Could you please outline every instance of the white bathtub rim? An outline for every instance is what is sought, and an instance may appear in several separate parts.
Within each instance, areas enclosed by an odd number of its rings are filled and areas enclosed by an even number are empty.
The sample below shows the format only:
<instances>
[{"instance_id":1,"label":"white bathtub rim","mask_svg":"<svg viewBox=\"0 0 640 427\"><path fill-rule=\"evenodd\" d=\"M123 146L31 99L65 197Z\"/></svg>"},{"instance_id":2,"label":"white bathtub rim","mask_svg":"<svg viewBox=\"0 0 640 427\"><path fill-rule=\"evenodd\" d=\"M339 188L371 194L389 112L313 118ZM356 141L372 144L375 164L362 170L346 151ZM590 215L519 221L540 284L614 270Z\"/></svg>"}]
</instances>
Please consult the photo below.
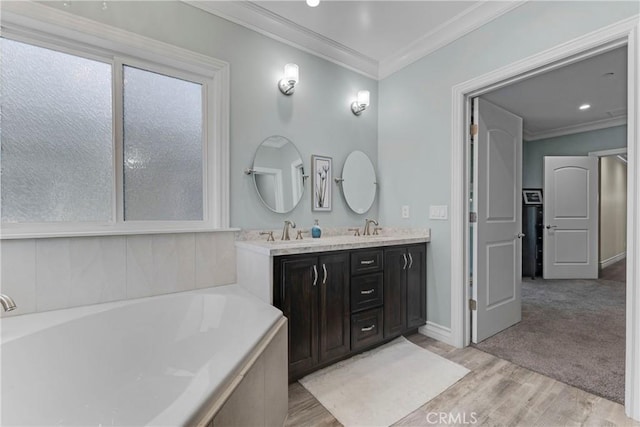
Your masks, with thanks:
<instances>
[{"instance_id":1,"label":"white bathtub rim","mask_svg":"<svg viewBox=\"0 0 640 427\"><path fill-rule=\"evenodd\" d=\"M4 344L31 334L66 323L73 320L122 307L138 304L147 301L161 300L174 297L178 295L192 295L214 293L235 293L255 301L260 300L238 284L228 284L226 285L218 285L198 289L130 299L59 309L0 318L0 344Z\"/></svg>"}]
</instances>

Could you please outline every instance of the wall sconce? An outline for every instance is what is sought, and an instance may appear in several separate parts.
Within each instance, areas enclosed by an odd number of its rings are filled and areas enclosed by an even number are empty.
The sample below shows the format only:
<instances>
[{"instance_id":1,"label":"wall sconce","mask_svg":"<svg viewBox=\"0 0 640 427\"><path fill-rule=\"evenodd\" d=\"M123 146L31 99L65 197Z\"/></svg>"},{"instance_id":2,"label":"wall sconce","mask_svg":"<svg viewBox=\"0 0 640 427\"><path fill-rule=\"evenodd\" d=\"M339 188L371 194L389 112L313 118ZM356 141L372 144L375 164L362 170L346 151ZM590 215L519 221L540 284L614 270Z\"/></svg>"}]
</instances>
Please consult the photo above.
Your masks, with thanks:
<instances>
[{"instance_id":1,"label":"wall sconce","mask_svg":"<svg viewBox=\"0 0 640 427\"><path fill-rule=\"evenodd\" d=\"M351 109L354 115L359 116L370 104L370 92L367 90L362 90L357 92L357 100L351 104Z\"/></svg>"},{"instance_id":2,"label":"wall sconce","mask_svg":"<svg viewBox=\"0 0 640 427\"><path fill-rule=\"evenodd\" d=\"M285 64L283 78L278 82L278 86L281 92L286 95L291 95L294 91L295 86L299 80L299 70L298 65L291 63Z\"/></svg>"}]
</instances>

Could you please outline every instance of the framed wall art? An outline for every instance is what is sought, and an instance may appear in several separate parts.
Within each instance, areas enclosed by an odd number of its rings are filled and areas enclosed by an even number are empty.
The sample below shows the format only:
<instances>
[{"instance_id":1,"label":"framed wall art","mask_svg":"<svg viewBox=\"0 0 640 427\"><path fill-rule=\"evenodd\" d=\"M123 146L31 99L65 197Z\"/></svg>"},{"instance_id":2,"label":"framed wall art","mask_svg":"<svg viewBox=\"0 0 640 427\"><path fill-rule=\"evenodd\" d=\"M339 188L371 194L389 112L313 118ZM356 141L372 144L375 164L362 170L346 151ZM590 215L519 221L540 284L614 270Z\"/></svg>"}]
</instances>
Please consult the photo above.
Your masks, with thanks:
<instances>
[{"instance_id":1,"label":"framed wall art","mask_svg":"<svg viewBox=\"0 0 640 427\"><path fill-rule=\"evenodd\" d=\"M332 211L332 187L331 183L332 179L332 158L318 155L312 155L311 159L312 167L312 211Z\"/></svg>"}]
</instances>

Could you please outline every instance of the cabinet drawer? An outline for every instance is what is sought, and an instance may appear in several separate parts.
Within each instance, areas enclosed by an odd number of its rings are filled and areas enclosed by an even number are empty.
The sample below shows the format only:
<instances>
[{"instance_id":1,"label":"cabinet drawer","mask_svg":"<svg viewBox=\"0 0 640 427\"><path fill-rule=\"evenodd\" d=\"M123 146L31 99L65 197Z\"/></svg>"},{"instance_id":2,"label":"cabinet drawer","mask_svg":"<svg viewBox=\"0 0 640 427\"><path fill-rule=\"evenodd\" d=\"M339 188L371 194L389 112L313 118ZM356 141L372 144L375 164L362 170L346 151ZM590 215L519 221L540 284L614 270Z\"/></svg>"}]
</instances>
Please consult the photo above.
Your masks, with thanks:
<instances>
[{"instance_id":1,"label":"cabinet drawer","mask_svg":"<svg viewBox=\"0 0 640 427\"><path fill-rule=\"evenodd\" d=\"M354 312L376 307L382 305L383 301L383 273L375 273L366 275L354 277L351 282L351 311Z\"/></svg>"},{"instance_id":2,"label":"cabinet drawer","mask_svg":"<svg viewBox=\"0 0 640 427\"><path fill-rule=\"evenodd\" d=\"M368 250L356 251L351 254L351 274L357 274L382 271L383 265L383 251L379 248L374 250Z\"/></svg>"},{"instance_id":3,"label":"cabinet drawer","mask_svg":"<svg viewBox=\"0 0 640 427\"><path fill-rule=\"evenodd\" d=\"M379 308L352 315L351 320L351 347L352 351L367 347L377 343L383 340L383 313L382 308Z\"/></svg>"}]
</instances>

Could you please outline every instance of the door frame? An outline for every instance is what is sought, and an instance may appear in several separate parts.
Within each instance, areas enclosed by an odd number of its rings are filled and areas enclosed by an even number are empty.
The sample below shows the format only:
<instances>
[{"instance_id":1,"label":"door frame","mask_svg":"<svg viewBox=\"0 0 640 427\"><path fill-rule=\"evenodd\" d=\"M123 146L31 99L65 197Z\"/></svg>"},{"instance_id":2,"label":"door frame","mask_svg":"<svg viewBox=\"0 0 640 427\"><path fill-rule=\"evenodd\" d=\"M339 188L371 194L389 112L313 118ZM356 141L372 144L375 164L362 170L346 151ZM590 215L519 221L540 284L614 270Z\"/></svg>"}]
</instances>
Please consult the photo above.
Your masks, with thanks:
<instances>
[{"instance_id":1,"label":"door frame","mask_svg":"<svg viewBox=\"0 0 640 427\"><path fill-rule=\"evenodd\" d=\"M469 267L469 149L470 102L471 98L544 72L564 66L618 47L627 46L628 61L627 140L628 158L627 175L627 255L631 260L640 253L640 196L636 193L640 183L638 168L640 161L638 119L640 91L638 65L640 42L639 15L628 18L547 50L452 87L451 202L451 332L448 342L458 347L468 346L470 342L470 313L468 309L469 291L468 283ZM640 268L630 261L627 265L626 327L625 413L631 418L640 420Z\"/></svg>"}]
</instances>

